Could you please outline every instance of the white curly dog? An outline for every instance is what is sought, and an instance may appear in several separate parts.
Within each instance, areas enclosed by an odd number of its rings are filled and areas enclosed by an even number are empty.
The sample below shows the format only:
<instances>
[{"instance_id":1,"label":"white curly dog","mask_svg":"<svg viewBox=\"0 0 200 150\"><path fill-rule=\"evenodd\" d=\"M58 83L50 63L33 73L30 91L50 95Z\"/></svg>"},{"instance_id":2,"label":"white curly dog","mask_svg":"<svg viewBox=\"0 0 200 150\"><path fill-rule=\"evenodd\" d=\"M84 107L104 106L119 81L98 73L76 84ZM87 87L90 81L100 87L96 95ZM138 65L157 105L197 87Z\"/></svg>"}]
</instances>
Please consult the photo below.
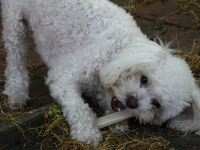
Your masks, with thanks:
<instances>
[{"instance_id":1,"label":"white curly dog","mask_svg":"<svg viewBox=\"0 0 200 150\"><path fill-rule=\"evenodd\" d=\"M127 13L121 8L106 0L5 0L1 0L2 7L3 27L3 38L5 42L5 48L7 52L7 67L5 71L6 80L4 93L8 96L7 101L11 109L20 109L24 104L26 99L29 98L28 93L29 80L26 63L27 49L25 39L28 26L33 32L33 37L37 46L36 51L41 55L42 59L49 68L48 75L46 82L50 89L51 94L63 108L63 115L67 117L66 121L69 122L71 137L85 143L95 145L102 140L102 133L97 129L96 120L96 115L82 98L80 93L85 93L95 99L107 114L127 108L132 113L136 114L139 121L143 123L160 124L169 119L169 127L175 129L185 132L192 131L200 131L200 91L198 87L187 63L183 60L172 55L173 50L162 44L159 45L151 41L144 35L136 24L131 15ZM112 126L109 128L116 132L125 132L128 128L126 121Z\"/></svg>"}]
</instances>

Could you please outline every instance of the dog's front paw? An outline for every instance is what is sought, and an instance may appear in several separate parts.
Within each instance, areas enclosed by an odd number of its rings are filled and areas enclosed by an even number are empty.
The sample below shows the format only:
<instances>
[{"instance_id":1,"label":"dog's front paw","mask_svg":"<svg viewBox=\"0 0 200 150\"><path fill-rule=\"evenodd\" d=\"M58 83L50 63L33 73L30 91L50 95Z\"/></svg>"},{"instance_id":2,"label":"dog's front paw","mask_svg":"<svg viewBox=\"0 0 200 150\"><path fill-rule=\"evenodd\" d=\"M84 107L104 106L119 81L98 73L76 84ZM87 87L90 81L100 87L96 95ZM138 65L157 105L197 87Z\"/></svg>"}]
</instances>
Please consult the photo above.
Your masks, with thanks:
<instances>
[{"instance_id":1,"label":"dog's front paw","mask_svg":"<svg viewBox=\"0 0 200 150\"><path fill-rule=\"evenodd\" d=\"M95 145L93 146L97 147L99 143L103 140L102 136L102 132L101 134L100 130L96 129L87 128L83 129L77 129L77 130L75 129L71 130L70 135L71 133L72 139L75 139L81 142L88 143L86 144Z\"/></svg>"},{"instance_id":2,"label":"dog's front paw","mask_svg":"<svg viewBox=\"0 0 200 150\"><path fill-rule=\"evenodd\" d=\"M129 127L127 121L123 121L116 124L112 124L114 125L109 126L110 131L117 133L122 133L127 131Z\"/></svg>"},{"instance_id":3,"label":"dog's front paw","mask_svg":"<svg viewBox=\"0 0 200 150\"><path fill-rule=\"evenodd\" d=\"M9 108L14 110L18 110L22 108L25 104L25 100L27 99L22 98L19 100L14 100L6 95L4 93L3 95L3 99L4 97L3 103L5 106Z\"/></svg>"}]
</instances>

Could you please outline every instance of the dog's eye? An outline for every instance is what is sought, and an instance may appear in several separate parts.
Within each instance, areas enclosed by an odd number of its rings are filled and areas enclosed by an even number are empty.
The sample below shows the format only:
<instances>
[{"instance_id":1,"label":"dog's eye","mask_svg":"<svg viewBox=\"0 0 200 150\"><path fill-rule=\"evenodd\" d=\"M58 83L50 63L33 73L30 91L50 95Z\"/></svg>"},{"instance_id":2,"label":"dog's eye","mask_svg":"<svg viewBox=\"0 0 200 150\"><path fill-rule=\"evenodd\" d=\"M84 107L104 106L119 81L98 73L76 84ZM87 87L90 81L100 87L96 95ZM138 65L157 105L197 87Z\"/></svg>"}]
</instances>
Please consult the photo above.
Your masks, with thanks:
<instances>
[{"instance_id":1,"label":"dog's eye","mask_svg":"<svg viewBox=\"0 0 200 150\"><path fill-rule=\"evenodd\" d=\"M151 104L155 106L157 109L161 107L160 103L155 99L153 99Z\"/></svg>"},{"instance_id":2,"label":"dog's eye","mask_svg":"<svg viewBox=\"0 0 200 150\"><path fill-rule=\"evenodd\" d=\"M148 82L148 78L146 76L142 75L140 81L141 79L141 84L146 84Z\"/></svg>"}]
</instances>

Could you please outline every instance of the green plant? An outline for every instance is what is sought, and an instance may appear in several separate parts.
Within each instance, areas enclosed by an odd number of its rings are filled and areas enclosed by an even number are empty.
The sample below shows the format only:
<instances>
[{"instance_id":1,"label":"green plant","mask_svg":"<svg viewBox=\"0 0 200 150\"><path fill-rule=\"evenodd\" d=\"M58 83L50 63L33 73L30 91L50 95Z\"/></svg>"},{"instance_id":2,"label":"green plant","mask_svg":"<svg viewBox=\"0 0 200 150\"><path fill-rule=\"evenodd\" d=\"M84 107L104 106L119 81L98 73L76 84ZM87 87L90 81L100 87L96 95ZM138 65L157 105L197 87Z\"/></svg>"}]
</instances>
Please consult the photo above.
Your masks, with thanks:
<instances>
[{"instance_id":1,"label":"green plant","mask_svg":"<svg viewBox=\"0 0 200 150\"><path fill-rule=\"evenodd\" d=\"M26 106L30 104L31 103L31 99L26 99L25 104L26 102Z\"/></svg>"},{"instance_id":2,"label":"green plant","mask_svg":"<svg viewBox=\"0 0 200 150\"><path fill-rule=\"evenodd\" d=\"M59 106L53 105L54 106L50 107L48 113L49 111L48 115L51 117L54 117L55 118L57 122L59 122L63 119L62 112L60 108L57 107Z\"/></svg>"}]
</instances>

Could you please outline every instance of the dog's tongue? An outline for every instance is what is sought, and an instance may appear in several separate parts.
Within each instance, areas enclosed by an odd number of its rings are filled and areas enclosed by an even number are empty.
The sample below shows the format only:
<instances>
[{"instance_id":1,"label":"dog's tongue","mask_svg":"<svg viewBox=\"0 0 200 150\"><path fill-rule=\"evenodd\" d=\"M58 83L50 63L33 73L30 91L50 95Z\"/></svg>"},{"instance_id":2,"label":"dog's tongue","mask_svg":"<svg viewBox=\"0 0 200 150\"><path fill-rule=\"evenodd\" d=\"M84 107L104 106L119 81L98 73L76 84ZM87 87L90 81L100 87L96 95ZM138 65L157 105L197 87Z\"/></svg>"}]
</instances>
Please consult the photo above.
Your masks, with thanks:
<instances>
[{"instance_id":1,"label":"dog's tongue","mask_svg":"<svg viewBox=\"0 0 200 150\"><path fill-rule=\"evenodd\" d=\"M121 111L121 110L125 109L125 107L122 102L119 101L117 97L113 97L111 101L111 106L114 111Z\"/></svg>"}]
</instances>

